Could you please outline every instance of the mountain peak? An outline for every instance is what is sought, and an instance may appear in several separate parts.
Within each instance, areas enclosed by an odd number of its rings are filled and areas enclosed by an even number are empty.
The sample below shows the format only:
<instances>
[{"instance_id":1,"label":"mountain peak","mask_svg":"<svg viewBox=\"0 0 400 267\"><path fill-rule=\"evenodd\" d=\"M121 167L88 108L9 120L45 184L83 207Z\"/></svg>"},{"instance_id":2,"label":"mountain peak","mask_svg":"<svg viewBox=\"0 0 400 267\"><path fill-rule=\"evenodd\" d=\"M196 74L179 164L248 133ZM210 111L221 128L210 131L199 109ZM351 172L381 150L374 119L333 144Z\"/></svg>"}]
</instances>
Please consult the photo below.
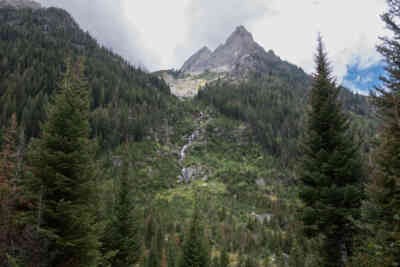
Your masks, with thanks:
<instances>
[{"instance_id":1,"label":"mountain peak","mask_svg":"<svg viewBox=\"0 0 400 267\"><path fill-rule=\"evenodd\" d=\"M197 53L205 53L210 54L213 52L206 46L202 47Z\"/></svg>"},{"instance_id":2,"label":"mountain peak","mask_svg":"<svg viewBox=\"0 0 400 267\"><path fill-rule=\"evenodd\" d=\"M244 35L248 35L252 36L252 34L242 25L238 25L240 26L237 26L234 32L233 33L233 34Z\"/></svg>"},{"instance_id":3,"label":"mountain peak","mask_svg":"<svg viewBox=\"0 0 400 267\"><path fill-rule=\"evenodd\" d=\"M236 28L232 34L228 38L226 43L230 43L235 42L239 40L249 43L254 42L254 40L252 34L242 25L241 25L237 27Z\"/></svg>"},{"instance_id":4,"label":"mountain peak","mask_svg":"<svg viewBox=\"0 0 400 267\"><path fill-rule=\"evenodd\" d=\"M6 7L21 8L28 8L37 9L41 8L41 6L38 2L29 0L0 0L0 8Z\"/></svg>"},{"instance_id":5,"label":"mountain peak","mask_svg":"<svg viewBox=\"0 0 400 267\"><path fill-rule=\"evenodd\" d=\"M247 73L256 71L265 73L269 72L273 69L287 69L287 63L284 62L272 52L267 52L254 40L252 34L242 25L235 28L224 44L219 45L212 53L206 46L201 49L186 61L181 69L182 72L188 73L195 75L208 71L216 73L229 73L229 75L240 77L245 76Z\"/></svg>"},{"instance_id":6,"label":"mountain peak","mask_svg":"<svg viewBox=\"0 0 400 267\"><path fill-rule=\"evenodd\" d=\"M184 64L181 69L183 71L193 72L200 68L202 68L202 64L209 58L212 53L212 51L206 46L205 46L202 48L188 59Z\"/></svg>"}]
</instances>

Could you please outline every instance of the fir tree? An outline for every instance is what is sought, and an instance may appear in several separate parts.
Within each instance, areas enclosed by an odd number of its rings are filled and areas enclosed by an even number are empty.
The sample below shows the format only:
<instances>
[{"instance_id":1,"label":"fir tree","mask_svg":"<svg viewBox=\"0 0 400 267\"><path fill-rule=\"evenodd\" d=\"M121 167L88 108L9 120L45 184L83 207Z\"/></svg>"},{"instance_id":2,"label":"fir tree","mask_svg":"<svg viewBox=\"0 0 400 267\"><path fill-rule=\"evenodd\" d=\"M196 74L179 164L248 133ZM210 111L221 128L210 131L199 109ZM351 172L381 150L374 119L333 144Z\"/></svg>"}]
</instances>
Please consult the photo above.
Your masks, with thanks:
<instances>
[{"instance_id":1,"label":"fir tree","mask_svg":"<svg viewBox=\"0 0 400 267\"><path fill-rule=\"evenodd\" d=\"M200 221L200 217L198 205L196 205L194 213L188 234L184 236L186 239L183 248L183 255L181 261L179 265L181 267L209 267L209 257L207 249L205 246L203 238L203 230Z\"/></svg>"},{"instance_id":2,"label":"fir tree","mask_svg":"<svg viewBox=\"0 0 400 267\"><path fill-rule=\"evenodd\" d=\"M310 108L306 130L302 142L302 151L300 181L301 181L300 196L304 204L301 214L307 236L314 236L321 235L324 243L321 253L325 266L333 266L337 267L344 266L347 261L346 257L351 254L352 240L355 229L352 220L360 217L360 207L363 194L362 181L363 177L361 161L359 157L358 148L349 129L349 120L347 115L341 110L341 106L338 100L339 89L335 83L321 38L319 38L316 59L316 72L313 76L312 88L310 94Z\"/></svg>"},{"instance_id":3,"label":"fir tree","mask_svg":"<svg viewBox=\"0 0 400 267\"><path fill-rule=\"evenodd\" d=\"M211 262L211 266L214 267L219 267L220 265L220 258L218 256L214 256Z\"/></svg>"},{"instance_id":4,"label":"fir tree","mask_svg":"<svg viewBox=\"0 0 400 267\"><path fill-rule=\"evenodd\" d=\"M15 114L13 114L11 118L9 127L7 128L3 137L3 145L0 154L0 265L6 265L7 260L7 256L14 256L13 253L12 248L15 244L17 235L16 230L16 206L18 198L17 182L18 174L17 151L17 123Z\"/></svg>"},{"instance_id":5,"label":"fir tree","mask_svg":"<svg viewBox=\"0 0 400 267\"><path fill-rule=\"evenodd\" d=\"M158 247L156 238L153 238L152 244L150 248L146 263L146 267L159 267L161 264L162 252L159 247Z\"/></svg>"},{"instance_id":6,"label":"fir tree","mask_svg":"<svg viewBox=\"0 0 400 267\"><path fill-rule=\"evenodd\" d=\"M152 241L156 233L155 225L155 221L154 216L152 210L146 224L145 239L145 244L147 249L150 249L152 244Z\"/></svg>"},{"instance_id":7,"label":"fir tree","mask_svg":"<svg viewBox=\"0 0 400 267\"><path fill-rule=\"evenodd\" d=\"M372 206L378 210L378 215L373 223L376 223L375 233L378 231L380 236L376 239L382 249L378 257L383 260L382 266L400 266L400 86L400 64L399 60L400 52L400 24L398 20L400 17L400 0L387 0L389 7L388 11L381 16L388 29L393 33L393 38L385 37L381 38L382 43L378 46L378 50L385 59L386 63L386 73L388 74L381 78L383 85L381 88L376 88L379 94L373 96L374 102L381 120L382 126L379 136L379 145L373 156L375 166L371 176L371 182L368 188L368 192L370 197Z\"/></svg>"},{"instance_id":8,"label":"fir tree","mask_svg":"<svg viewBox=\"0 0 400 267\"><path fill-rule=\"evenodd\" d=\"M244 267L257 267L258 265L257 261L252 257L251 256L247 256L246 261L244 263Z\"/></svg>"},{"instance_id":9,"label":"fir tree","mask_svg":"<svg viewBox=\"0 0 400 267\"><path fill-rule=\"evenodd\" d=\"M117 180L117 191L114 212L107 228L106 229L104 247L109 251L116 251L115 256L110 261L114 267L133 265L139 261L142 253L142 241L139 234L140 227L138 217L135 211L133 196L134 192L131 180L130 171L130 166L128 158L128 153L125 153L122 169L122 173Z\"/></svg>"},{"instance_id":10,"label":"fir tree","mask_svg":"<svg viewBox=\"0 0 400 267\"><path fill-rule=\"evenodd\" d=\"M38 195L37 204L38 208L37 225L40 232L48 244L43 254L49 266L97 266L98 252L98 239L91 204L93 197L92 191L93 171L93 144L89 139L89 93L83 73L83 64L81 60L73 65L67 61L65 74L60 85L61 90L55 95L54 103L47 107L48 119L41 127L41 136L31 144L29 154L33 175L30 185L33 195Z\"/></svg>"},{"instance_id":11,"label":"fir tree","mask_svg":"<svg viewBox=\"0 0 400 267\"><path fill-rule=\"evenodd\" d=\"M228 267L230 263L229 259L229 255L226 250L226 248L224 248L221 253L220 259L220 263L219 266L222 267Z\"/></svg>"},{"instance_id":12,"label":"fir tree","mask_svg":"<svg viewBox=\"0 0 400 267\"><path fill-rule=\"evenodd\" d=\"M177 242L176 237L175 235L170 235L168 239L167 248L166 246L167 260L167 266L170 267L175 267L177 262L178 254L179 256L178 249L176 242Z\"/></svg>"}]
</instances>

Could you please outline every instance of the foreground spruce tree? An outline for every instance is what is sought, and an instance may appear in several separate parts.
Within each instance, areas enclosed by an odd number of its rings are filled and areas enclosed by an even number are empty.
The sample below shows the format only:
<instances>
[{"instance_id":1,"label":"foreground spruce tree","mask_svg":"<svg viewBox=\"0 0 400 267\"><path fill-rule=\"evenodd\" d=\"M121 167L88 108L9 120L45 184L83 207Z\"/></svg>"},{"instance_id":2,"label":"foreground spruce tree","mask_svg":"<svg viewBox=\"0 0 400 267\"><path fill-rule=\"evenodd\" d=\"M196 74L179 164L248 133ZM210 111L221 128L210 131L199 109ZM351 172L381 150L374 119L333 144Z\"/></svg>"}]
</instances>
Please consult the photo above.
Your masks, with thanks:
<instances>
[{"instance_id":1,"label":"foreground spruce tree","mask_svg":"<svg viewBox=\"0 0 400 267\"><path fill-rule=\"evenodd\" d=\"M106 228L102 242L103 244L103 251L106 253L114 253L113 257L108 260L112 266L117 267L132 266L138 262L142 254L142 239L139 234L140 228L140 223L135 209L134 200L134 188L132 182L132 175L129 162L129 155L127 150L123 155L124 161L123 159L122 173L116 178L116 188L115 201L112 214Z\"/></svg>"},{"instance_id":2,"label":"foreground spruce tree","mask_svg":"<svg viewBox=\"0 0 400 267\"><path fill-rule=\"evenodd\" d=\"M199 208L196 204L196 206L190 227L189 231L187 235L185 235L185 241L183 247L183 253L181 261L178 267L207 267L210 265L210 261L207 249L204 243L203 232L202 225L201 227L200 220Z\"/></svg>"},{"instance_id":3,"label":"foreground spruce tree","mask_svg":"<svg viewBox=\"0 0 400 267\"><path fill-rule=\"evenodd\" d=\"M16 217L17 213L17 205L19 197L20 197L17 188L17 181L19 177L18 163L17 140L18 142L16 115L13 114L8 128L7 128L3 137L3 145L0 151L0 266L7 266L7 257L14 256L15 246L18 238Z\"/></svg>"},{"instance_id":4,"label":"foreground spruce tree","mask_svg":"<svg viewBox=\"0 0 400 267\"><path fill-rule=\"evenodd\" d=\"M222 267L228 267L230 265L230 261L228 252L227 252L226 248L223 248L221 254L220 258L220 262L219 266Z\"/></svg>"},{"instance_id":5,"label":"foreground spruce tree","mask_svg":"<svg viewBox=\"0 0 400 267\"><path fill-rule=\"evenodd\" d=\"M300 179L301 183L300 190L300 197L304 204L301 214L306 234L311 237L320 237L323 241L321 252L323 266L345 266L348 254L351 254L352 237L355 230L351 219L359 218L361 201L363 197L362 180L362 167L357 147L349 130L349 120L342 110L338 99L339 89L335 83L321 38L319 38L316 59L316 72L313 76L313 82L310 94L310 109L307 124L302 142L302 153Z\"/></svg>"},{"instance_id":6,"label":"foreground spruce tree","mask_svg":"<svg viewBox=\"0 0 400 267\"><path fill-rule=\"evenodd\" d=\"M381 249L379 253L379 258L383 260L382 266L400 266L400 86L400 64L399 60L400 52L400 25L399 21L400 15L400 1L388 0L389 9L382 17L388 29L392 31L394 37L388 38L381 38L382 44L378 46L378 50L385 59L387 76L381 78L383 82L382 88L377 88L378 94L373 97L380 118L382 123L382 128L379 135L379 145L373 156L374 162L371 182L368 188L369 195L372 205L378 210L378 215L373 223L377 226L374 232L379 234L376 239Z\"/></svg>"},{"instance_id":7,"label":"foreground spruce tree","mask_svg":"<svg viewBox=\"0 0 400 267\"><path fill-rule=\"evenodd\" d=\"M93 146L89 138L89 92L83 76L83 63L80 61L73 65L67 62L67 68L60 86L61 89L54 98L54 103L47 107L48 119L41 127L41 135L39 139L33 141L29 155L32 166L33 177L30 185L34 195L38 195L37 202L37 223L40 235L45 239L43 253L43 262L47 262L47 266L97 266L98 248L97 234L95 230L95 222L91 212L93 171Z\"/></svg>"}]
</instances>

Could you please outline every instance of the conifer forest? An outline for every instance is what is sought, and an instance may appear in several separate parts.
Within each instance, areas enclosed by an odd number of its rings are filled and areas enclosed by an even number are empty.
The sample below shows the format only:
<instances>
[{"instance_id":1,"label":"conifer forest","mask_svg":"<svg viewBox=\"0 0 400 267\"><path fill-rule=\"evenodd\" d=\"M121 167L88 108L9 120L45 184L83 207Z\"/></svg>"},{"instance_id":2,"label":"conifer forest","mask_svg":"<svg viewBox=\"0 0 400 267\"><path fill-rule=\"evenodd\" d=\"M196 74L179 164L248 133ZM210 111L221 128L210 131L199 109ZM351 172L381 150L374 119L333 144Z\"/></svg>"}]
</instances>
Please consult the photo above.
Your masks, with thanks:
<instances>
[{"instance_id":1,"label":"conifer forest","mask_svg":"<svg viewBox=\"0 0 400 267\"><path fill-rule=\"evenodd\" d=\"M338 81L323 31L315 37L312 74L307 73L301 68L280 58L271 50L266 52L242 25L215 51L204 48L187 60L182 68L151 72L134 64L100 43L79 25L67 11L54 7L37 7L29 0L0 0L0 266L9 267L344 267L400 267L400 0L386 0L386 10L380 17L389 34L376 37L378 51L384 63L384 72L379 83L366 95L354 92ZM184 95L191 85L193 95Z\"/></svg>"}]
</instances>

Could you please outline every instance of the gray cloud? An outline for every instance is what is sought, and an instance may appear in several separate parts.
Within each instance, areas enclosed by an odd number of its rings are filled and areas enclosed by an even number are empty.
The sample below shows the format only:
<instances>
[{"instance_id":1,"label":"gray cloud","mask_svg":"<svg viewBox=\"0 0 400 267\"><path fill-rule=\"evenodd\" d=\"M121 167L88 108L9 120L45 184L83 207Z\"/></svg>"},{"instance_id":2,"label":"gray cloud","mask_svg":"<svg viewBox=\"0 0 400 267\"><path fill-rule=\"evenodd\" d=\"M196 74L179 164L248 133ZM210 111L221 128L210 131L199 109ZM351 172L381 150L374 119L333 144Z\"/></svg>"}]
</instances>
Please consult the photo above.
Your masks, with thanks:
<instances>
[{"instance_id":1,"label":"gray cloud","mask_svg":"<svg viewBox=\"0 0 400 267\"><path fill-rule=\"evenodd\" d=\"M242 0L192 0L185 11L187 24L186 40L184 44L178 45L175 50L176 60L180 64L192 54L203 46L206 45L213 49L224 41L233 30L239 25L243 25L248 27L253 23L265 17L265 15L272 15L276 13L267 4L271 1L261 0L244 1Z\"/></svg>"},{"instance_id":2,"label":"gray cloud","mask_svg":"<svg viewBox=\"0 0 400 267\"><path fill-rule=\"evenodd\" d=\"M119 0L98 0L94 1L90 0L37 0L46 7L53 6L63 8L69 12L83 29L88 31L102 45L109 48L129 61L133 64L152 68L158 64L157 59L148 51L142 43L140 34L134 27L130 21L124 16L123 3Z\"/></svg>"}]
</instances>

